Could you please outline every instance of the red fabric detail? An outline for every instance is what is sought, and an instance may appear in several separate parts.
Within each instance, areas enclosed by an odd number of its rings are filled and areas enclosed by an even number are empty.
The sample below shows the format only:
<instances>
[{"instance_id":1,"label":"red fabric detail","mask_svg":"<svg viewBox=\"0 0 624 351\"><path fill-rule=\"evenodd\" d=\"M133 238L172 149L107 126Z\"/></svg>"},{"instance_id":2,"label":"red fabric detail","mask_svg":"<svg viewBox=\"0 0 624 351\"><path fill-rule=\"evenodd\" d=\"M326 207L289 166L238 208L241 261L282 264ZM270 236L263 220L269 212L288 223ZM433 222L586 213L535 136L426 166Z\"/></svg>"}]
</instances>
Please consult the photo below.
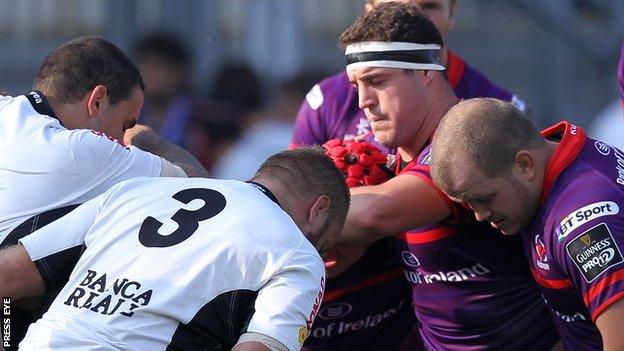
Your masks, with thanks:
<instances>
[{"instance_id":1,"label":"red fabric detail","mask_svg":"<svg viewBox=\"0 0 624 351\"><path fill-rule=\"evenodd\" d=\"M568 279L556 280L543 278L531 267L531 272L533 276L535 281L542 286L551 289L559 289L568 288L573 286L572 282Z\"/></svg>"},{"instance_id":2,"label":"red fabric detail","mask_svg":"<svg viewBox=\"0 0 624 351\"><path fill-rule=\"evenodd\" d=\"M353 287L341 289L330 291L326 291L323 298L323 302L328 302L336 299L341 297L345 295L361 289L379 284L393 279L402 275L404 270L401 268L397 268L397 269L377 275L371 278L366 279L362 281Z\"/></svg>"},{"instance_id":3,"label":"red fabric detail","mask_svg":"<svg viewBox=\"0 0 624 351\"><path fill-rule=\"evenodd\" d=\"M459 83L463 75L465 64L462 58L461 58L450 51L448 51L448 62L446 70L447 77L452 88L455 89Z\"/></svg>"},{"instance_id":4,"label":"red fabric detail","mask_svg":"<svg viewBox=\"0 0 624 351\"><path fill-rule=\"evenodd\" d=\"M621 280L624 280L624 269L611 273L602 278L599 282L596 283L584 294L583 299L586 306L589 306L590 302L607 287Z\"/></svg>"},{"instance_id":5,"label":"red fabric detail","mask_svg":"<svg viewBox=\"0 0 624 351\"><path fill-rule=\"evenodd\" d=\"M546 169L540 203L543 204L549 195L550 190L560 173L572 163L580 151L585 141L586 137L583 129L566 121L562 121L546 129L541 132L542 136L547 137L552 136L559 133L563 134L560 142L551 156L546 167Z\"/></svg>"},{"instance_id":6,"label":"red fabric detail","mask_svg":"<svg viewBox=\"0 0 624 351\"><path fill-rule=\"evenodd\" d=\"M612 296L605 301L594 310L591 316L592 320L595 322L598 316L610 305L624 297L624 291L622 291Z\"/></svg>"},{"instance_id":7,"label":"red fabric detail","mask_svg":"<svg viewBox=\"0 0 624 351\"><path fill-rule=\"evenodd\" d=\"M431 242L436 241L456 234L458 232L448 227L441 227L426 231L414 233L415 232L407 232L404 237L406 242L410 244L422 244Z\"/></svg>"}]
</instances>

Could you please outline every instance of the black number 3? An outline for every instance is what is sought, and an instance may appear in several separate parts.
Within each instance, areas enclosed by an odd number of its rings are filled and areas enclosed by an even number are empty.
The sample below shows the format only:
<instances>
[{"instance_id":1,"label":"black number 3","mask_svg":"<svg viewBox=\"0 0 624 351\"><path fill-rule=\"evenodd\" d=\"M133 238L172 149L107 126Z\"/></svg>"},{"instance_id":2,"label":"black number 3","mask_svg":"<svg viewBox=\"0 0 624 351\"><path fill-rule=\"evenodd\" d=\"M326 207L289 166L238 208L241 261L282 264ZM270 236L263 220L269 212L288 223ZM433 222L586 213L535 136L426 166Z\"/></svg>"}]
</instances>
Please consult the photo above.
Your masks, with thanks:
<instances>
[{"instance_id":1,"label":"black number 3","mask_svg":"<svg viewBox=\"0 0 624 351\"><path fill-rule=\"evenodd\" d=\"M172 196L175 199L186 205L196 199L204 200L205 204L199 209L192 211L180 209L170 218L180 226L174 232L168 235L160 235L157 230L164 224L151 216L145 219L142 224L139 233L139 240L141 244L147 247L168 247L178 244L187 239L197 230L200 221L204 221L217 215L225 208L226 200L222 194L214 190L202 188L193 188L180 191Z\"/></svg>"}]
</instances>

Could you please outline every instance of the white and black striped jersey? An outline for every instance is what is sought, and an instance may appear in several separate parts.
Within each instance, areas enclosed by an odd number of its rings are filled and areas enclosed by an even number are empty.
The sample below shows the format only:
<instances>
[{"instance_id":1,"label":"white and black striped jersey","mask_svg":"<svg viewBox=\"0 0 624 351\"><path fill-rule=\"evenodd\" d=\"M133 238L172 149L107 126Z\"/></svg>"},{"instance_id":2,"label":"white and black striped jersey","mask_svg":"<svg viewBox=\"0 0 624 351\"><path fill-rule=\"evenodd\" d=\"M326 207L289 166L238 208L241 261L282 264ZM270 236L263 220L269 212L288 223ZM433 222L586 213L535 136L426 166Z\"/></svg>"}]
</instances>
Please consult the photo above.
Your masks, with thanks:
<instances>
[{"instance_id":1,"label":"white and black striped jersey","mask_svg":"<svg viewBox=\"0 0 624 351\"><path fill-rule=\"evenodd\" d=\"M102 134L89 130L69 130L62 126L42 94L37 92L15 97L0 96L0 245L14 244L20 237L68 212L77 205L101 194L120 181L139 176L159 176L162 168L161 158L132 146L126 146Z\"/></svg>"},{"instance_id":2,"label":"white and black striped jersey","mask_svg":"<svg viewBox=\"0 0 624 351\"><path fill-rule=\"evenodd\" d=\"M123 182L56 221L20 240L37 266L49 290L66 283L46 314L29 328L20 350L229 350L244 332L256 332L273 338L292 350L300 349L320 304L324 283L324 267L319 254L268 190L260 185L236 181L207 179L149 178L142 177Z\"/></svg>"}]
</instances>

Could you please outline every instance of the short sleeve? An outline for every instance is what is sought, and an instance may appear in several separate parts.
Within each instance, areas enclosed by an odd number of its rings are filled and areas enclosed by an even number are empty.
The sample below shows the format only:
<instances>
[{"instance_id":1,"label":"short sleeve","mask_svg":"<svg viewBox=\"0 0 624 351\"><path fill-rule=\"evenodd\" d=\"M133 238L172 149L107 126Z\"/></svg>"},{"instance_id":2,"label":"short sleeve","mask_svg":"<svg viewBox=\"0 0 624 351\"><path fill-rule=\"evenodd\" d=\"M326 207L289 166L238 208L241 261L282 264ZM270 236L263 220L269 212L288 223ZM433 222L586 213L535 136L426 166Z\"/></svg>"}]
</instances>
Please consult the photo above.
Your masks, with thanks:
<instances>
[{"instance_id":1,"label":"short sleeve","mask_svg":"<svg viewBox=\"0 0 624 351\"><path fill-rule=\"evenodd\" d=\"M86 236L95 220L106 194L103 194L81 205L66 215L19 240L24 247L35 264L46 286L46 291L52 291L61 288L65 283L83 251Z\"/></svg>"},{"instance_id":2,"label":"short sleeve","mask_svg":"<svg viewBox=\"0 0 624 351\"><path fill-rule=\"evenodd\" d=\"M157 177L161 174L162 165L160 157L132 146L127 146L114 139L110 138L102 133L85 130L71 131L68 140L76 167L78 192L84 197L80 200L85 201L102 193L121 181L140 176Z\"/></svg>"},{"instance_id":3,"label":"short sleeve","mask_svg":"<svg viewBox=\"0 0 624 351\"><path fill-rule=\"evenodd\" d=\"M563 216L556 227L553 237L555 244L555 256L566 275L570 277L588 309L594 322L603 310L611 304L624 296L624 257L622 253L624 248L624 216L620 212L624 205L623 196L615 196L610 199L605 197L604 201L593 201L582 206Z\"/></svg>"},{"instance_id":4,"label":"short sleeve","mask_svg":"<svg viewBox=\"0 0 624 351\"><path fill-rule=\"evenodd\" d=\"M255 312L250 321L247 331L263 334L273 338L286 346L290 350L299 350L309 333L323 297L325 282L324 267L320 257L310 254L295 252L259 292L255 304Z\"/></svg>"}]
</instances>

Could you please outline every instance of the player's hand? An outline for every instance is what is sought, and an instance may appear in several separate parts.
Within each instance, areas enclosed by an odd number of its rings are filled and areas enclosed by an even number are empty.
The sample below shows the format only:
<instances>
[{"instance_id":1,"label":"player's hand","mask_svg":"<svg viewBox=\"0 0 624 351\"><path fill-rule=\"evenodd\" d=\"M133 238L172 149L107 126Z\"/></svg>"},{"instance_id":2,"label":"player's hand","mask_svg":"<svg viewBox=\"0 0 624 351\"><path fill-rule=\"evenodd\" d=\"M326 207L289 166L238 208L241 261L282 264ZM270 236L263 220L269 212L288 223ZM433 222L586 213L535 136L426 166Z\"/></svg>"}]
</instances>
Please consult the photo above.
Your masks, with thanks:
<instances>
[{"instance_id":1,"label":"player's hand","mask_svg":"<svg viewBox=\"0 0 624 351\"><path fill-rule=\"evenodd\" d=\"M350 188L365 185L375 185L383 183L391 177L392 173L386 166L388 157L375 146L366 141L353 139L347 140L333 139L326 142L323 146L326 150L326 154L332 159L339 170L345 175L347 186Z\"/></svg>"},{"instance_id":2,"label":"player's hand","mask_svg":"<svg viewBox=\"0 0 624 351\"><path fill-rule=\"evenodd\" d=\"M138 135L142 133L145 133L156 134L154 130L151 128L145 125L140 124L136 124L135 126L126 130L125 131L124 135L123 142L125 145L133 145L132 140Z\"/></svg>"}]
</instances>

